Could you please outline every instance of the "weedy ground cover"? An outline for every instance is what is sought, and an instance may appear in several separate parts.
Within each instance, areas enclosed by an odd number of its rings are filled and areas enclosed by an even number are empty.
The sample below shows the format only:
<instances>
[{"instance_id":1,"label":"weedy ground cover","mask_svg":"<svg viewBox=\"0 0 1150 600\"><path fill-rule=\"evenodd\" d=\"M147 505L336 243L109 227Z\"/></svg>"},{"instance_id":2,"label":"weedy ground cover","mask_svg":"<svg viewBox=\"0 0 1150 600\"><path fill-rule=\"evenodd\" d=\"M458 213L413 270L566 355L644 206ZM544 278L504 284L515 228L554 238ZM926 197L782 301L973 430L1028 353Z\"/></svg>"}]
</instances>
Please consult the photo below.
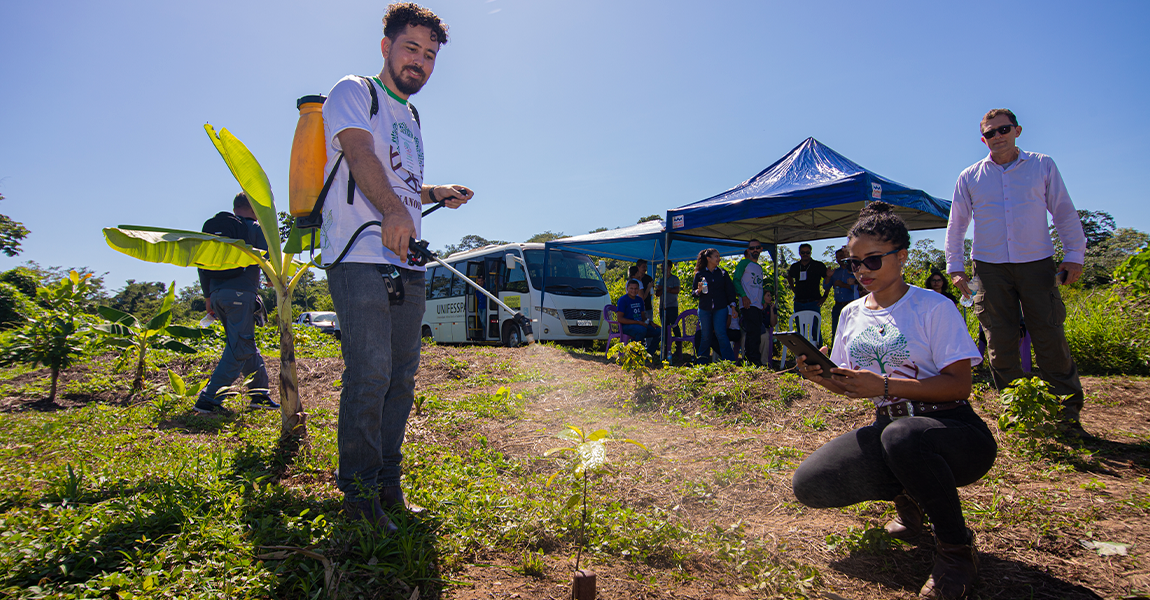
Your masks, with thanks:
<instances>
[{"instance_id":1,"label":"weedy ground cover","mask_svg":"<svg viewBox=\"0 0 1150 600\"><path fill-rule=\"evenodd\" d=\"M395 598L564 597L576 556L597 574L603 598L812 598L828 592L855 599L912 598L930 570L930 545L899 545L878 533L893 510L880 500L841 510L811 510L794 502L789 476L806 455L832 437L871 420L866 403L834 397L792 375L728 365L656 368L638 379L594 354L554 347L508 349L426 345L417 384L421 407L409 423L404 462L407 497L428 510L419 516L396 516L402 533L387 539L343 518L334 481L341 363L322 333L299 364L301 394L309 412L310 444L288 465L277 460L278 415L259 411L219 420L191 415L192 390L215 363L210 343L191 358L157 353L153 359L184 382L183 394L166 370L149 373L143 400L126 402L131 374L114 371L114 357L88 357L62 373L59 402L43 402L48 372L17 367L0 372L0 482L0 593L17 598L158 597ZM1004 407L995 391L980 387L972 402L1000 439L999 462L985 479L960 491L983 554L982 598L1093 598L1145 593L1144 557L1150 536L1150 382L1136 378L1088 378L1084 424L1102 437L1082 444L1020 445L996 426ZM544 452L570 443L554 438L570 422L643 443L647 450L625 444L612 448L612 462L591 475L584 522L580 478L548 479L557 466ZM1128 554L1102 557L1081 540L1126 544Z\"/></svg>"}]
</instances>

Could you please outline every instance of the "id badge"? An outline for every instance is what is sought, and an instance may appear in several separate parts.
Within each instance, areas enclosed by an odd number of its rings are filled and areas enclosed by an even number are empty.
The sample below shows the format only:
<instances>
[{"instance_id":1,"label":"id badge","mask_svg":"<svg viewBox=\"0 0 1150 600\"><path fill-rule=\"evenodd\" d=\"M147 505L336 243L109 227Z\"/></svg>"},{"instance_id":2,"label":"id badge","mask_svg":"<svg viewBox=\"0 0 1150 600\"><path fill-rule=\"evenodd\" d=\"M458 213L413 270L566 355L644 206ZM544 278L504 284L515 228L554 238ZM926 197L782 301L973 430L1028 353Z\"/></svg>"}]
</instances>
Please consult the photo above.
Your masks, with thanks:
<instances>
[{"instance_id":1,"label":"id badge","mask_svg":"<svg viewBox=\"0 0 1150 600\"><path fill-rule=\"evenodd\" d=\"M419 169L418 154L415 142L414 137L400 130L398 134L400 148L399 151L401 163L401 167L413 175L419 175Z\"/></svg>"},{"instance_id":2,"label":"id badge","mask_svg":"<svg viewBox=\"0 0 1150 600\"><path fill-rule=\"evenodd\" d=\"M805 271L800 271L799 277L799 281L806 281L807 279L807 272Z\"/></svg>"}]
</instances>

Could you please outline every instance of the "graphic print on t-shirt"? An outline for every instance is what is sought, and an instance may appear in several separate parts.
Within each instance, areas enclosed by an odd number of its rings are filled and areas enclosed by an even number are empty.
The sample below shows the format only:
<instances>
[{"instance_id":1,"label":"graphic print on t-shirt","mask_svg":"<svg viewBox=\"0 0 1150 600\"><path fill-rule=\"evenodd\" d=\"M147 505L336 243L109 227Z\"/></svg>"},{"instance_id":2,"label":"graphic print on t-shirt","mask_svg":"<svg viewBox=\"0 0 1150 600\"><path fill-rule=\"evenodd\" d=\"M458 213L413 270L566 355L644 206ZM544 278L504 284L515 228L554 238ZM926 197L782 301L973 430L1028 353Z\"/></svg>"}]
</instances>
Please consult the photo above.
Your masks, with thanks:
<instances>
[{"instance_id":1,"label":"graphic print on t-shirt","mask_svg":"<svg viewBox=\"0 0 1150 600\"><path fill-rule=\"evenodd\" d=\"M421 190L424 161L424 155L420 137L413 132L405 122L392 122L391 141L389 150L391 162L390 166L392 170L404 183L411 192L419 194ZM418 165L412 164L417 154ZM403 195L397 194L407 203Z\"/></svg>"},{"instance_id":2,"label":"graphic print on t-shirt","mask_svg":"<svg viewBox=\"0 0 1150 600\"><path fill-rule=\"evenodd\" d=\"M860 367L877 366L880 374L889 375L906 360L910 357L907 339L894 323L882 326L871 325L852 338L850 342L849 354L852 361Z\"/></svg>"}]
</instances>

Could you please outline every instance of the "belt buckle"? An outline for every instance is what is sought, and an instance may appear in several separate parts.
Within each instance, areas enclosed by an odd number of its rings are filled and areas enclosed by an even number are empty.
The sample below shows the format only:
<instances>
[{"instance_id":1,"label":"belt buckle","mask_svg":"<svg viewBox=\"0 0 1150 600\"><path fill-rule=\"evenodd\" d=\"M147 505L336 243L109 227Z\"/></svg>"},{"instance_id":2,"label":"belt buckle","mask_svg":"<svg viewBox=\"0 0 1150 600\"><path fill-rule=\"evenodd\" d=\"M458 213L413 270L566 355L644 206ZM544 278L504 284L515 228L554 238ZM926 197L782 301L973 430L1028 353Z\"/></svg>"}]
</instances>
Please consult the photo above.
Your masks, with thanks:
<instances>
[{"instance_id":1,"label":"belt buckle","mask_svg":"<svg viewBox=\"0 0 1150 600\"><path fill-rule=\"evenodd\" d=\"M905 406L906 414L902 414L898 416L891 415L890 417L892 421L906 418L914 416L913 402L908 400L890 405L888 407L888 415L892 412L891 408L895 406L901 405Z\"/></svg>"}]
</instances>

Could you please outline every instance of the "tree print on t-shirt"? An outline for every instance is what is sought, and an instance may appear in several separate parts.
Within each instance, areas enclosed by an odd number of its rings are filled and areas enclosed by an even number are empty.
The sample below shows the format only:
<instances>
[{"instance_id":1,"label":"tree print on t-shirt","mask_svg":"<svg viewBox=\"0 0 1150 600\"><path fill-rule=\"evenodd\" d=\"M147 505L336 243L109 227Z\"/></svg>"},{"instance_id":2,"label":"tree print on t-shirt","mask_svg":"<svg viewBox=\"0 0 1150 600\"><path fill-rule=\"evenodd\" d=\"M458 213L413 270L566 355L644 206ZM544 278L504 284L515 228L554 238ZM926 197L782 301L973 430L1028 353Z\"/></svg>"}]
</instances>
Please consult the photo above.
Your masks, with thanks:
<instances>
[{"instance_id":1,"label":"tree print on t-shirt","mask_svg":"<svg viewBox=\"0 0 1150 600\"><path fill-rule=\"evenodd\" d=\"M897 367L909 358L908 342L906 338L896 326L891 324L880 327L872 325L855 336L850 343L850 357L854 363L862 367L877 365L881 374L888 374L892 371L891 367Z\"/></svg>"}]
</instances>

